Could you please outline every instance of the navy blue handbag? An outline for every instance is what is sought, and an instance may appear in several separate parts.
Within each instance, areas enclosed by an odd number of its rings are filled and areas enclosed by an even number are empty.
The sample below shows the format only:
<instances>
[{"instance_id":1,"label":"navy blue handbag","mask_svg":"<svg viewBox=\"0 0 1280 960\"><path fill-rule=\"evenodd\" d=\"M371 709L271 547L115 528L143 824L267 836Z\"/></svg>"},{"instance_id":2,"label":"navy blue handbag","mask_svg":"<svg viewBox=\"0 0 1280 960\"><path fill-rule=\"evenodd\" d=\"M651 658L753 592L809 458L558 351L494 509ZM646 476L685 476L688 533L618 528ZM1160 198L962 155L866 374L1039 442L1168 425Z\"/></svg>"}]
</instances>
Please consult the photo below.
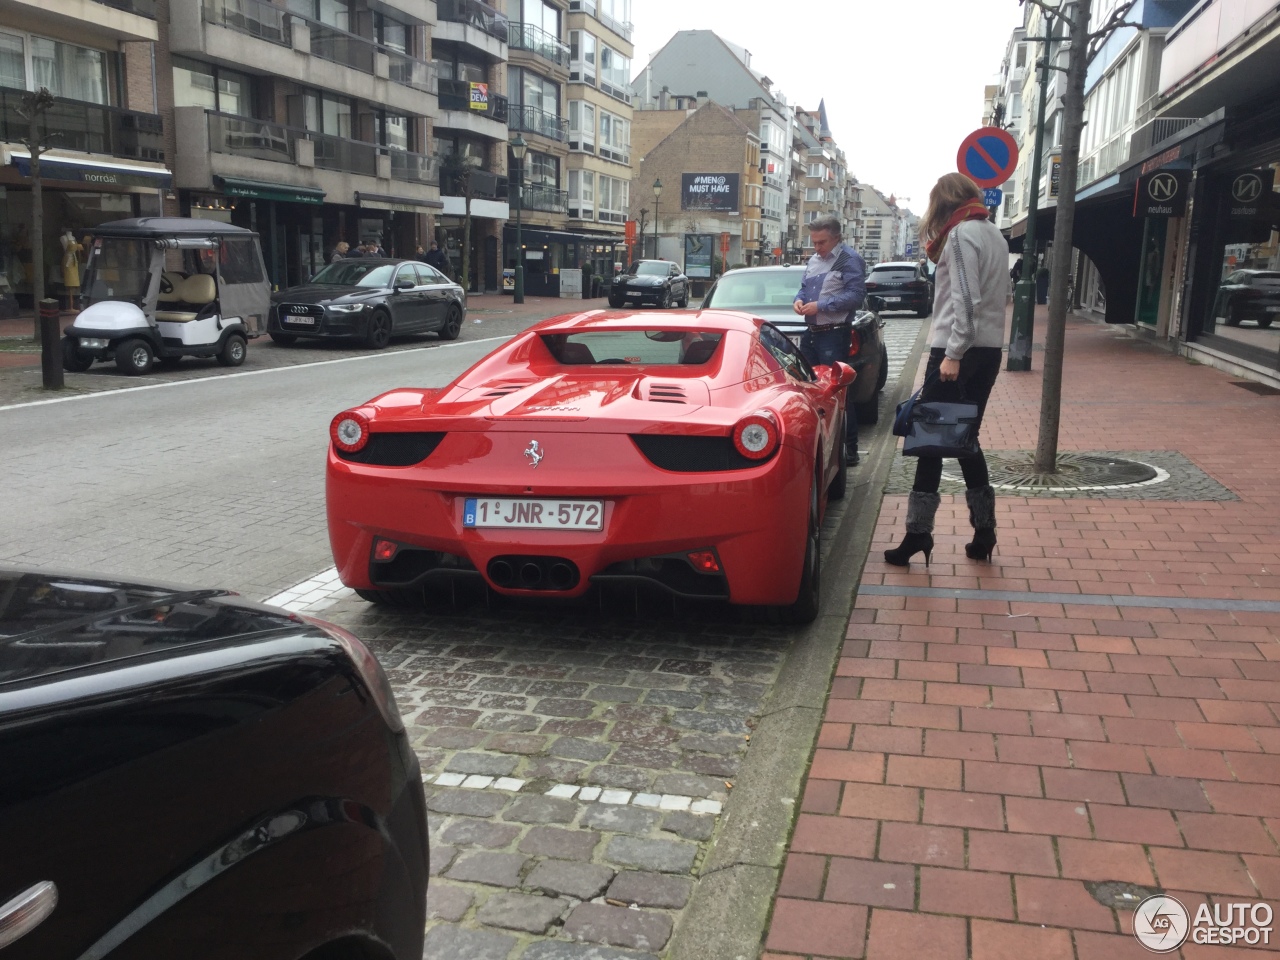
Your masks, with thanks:
<instances>
[{"instance_id":1,"label":"navy blue handbag","mask_svg":"<svg viewBox=\"0 0 1280 960\"><path fill-rule=\"evenodd\" d=\"M894 435L904 437L903 455L948 458L965 458L980 455L981 451L977 436L979 420L979 405L963 400L963 387L960 401L920 401L921 393L936 380L936 372L910 397L898 405L892 431Z\"/></svg>"}]
</instances>

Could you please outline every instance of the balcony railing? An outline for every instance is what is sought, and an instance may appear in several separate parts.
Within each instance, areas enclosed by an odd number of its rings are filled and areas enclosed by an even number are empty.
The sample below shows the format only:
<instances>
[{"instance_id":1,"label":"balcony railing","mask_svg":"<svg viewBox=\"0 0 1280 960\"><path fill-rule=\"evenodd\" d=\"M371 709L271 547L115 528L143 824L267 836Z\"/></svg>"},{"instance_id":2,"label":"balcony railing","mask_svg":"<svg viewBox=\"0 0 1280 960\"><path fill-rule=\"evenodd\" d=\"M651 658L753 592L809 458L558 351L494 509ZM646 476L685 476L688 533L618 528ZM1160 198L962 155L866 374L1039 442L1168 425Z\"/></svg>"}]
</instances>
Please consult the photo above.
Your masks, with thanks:
<instances>
[{"instance_id":1,"label":"balcony railing","mask_svg":"<svg viewBox=\"0 0 1280 960\"><path fill-rule=\"evenodd\" d=\"M507 177L483 170L473 169L470 175L470 188L472 199L506 200L509 196L509 182ZM457 196L464 195L461 186L455 181L451 182L442 177L440 185L442 195Z\"/></svg>"},{"instance_id":2,"label":"balcony railing","mask_svg":"<svg viewBox=\"0 0 1280 960\"><path fill-rule=\"evenodd\" d=\"M156 0L96 0L104 5L115 9L152 19L156 19L156 11L157 5Z\"/></svg>"},{"instance_id":3,"label":"balcony railing","mask_svg":"<svg viewBox=\"0 0 1280 960\"><path fill-rule=\"evenodd\" d=\"M563 213L567 212L568 196L567 192L548 185L538 184L526 184L523 188L521 200L524 209L555 213Z\"/></svg>"},{"instance_id":4,"label":"balcony railing","mask_svg":"<svg viewBox=\"0 0 1280 960\"><path fill-rule=\"evenodd\" d=\"M437 0L437 20L465 24L474 27L504 43L508 42L509 21L507 17L492 7L478 0Z\"/></svg>"},{"instance_id":5,"label":"balcony railing","mask_svg":"<svg viewBox=\"0 0 1280 960\"><path fill-rule=\"evenodd\" d=\"M55 97L54 103L43 115L42 127L55 137L51 145L57 149L139 160L160 162L164 161L163 125L161 116ZM24 91L0 88L0 142L18 143L29 134L29 123L18 111Z\"/></svg>"},{"instance_id":6,"label":"balcony railing","mask_svg":"<svg viewBox=\"0 0 1280 960\"><path fill-rule=\"evenodd\" d=\"M436 71L434 65L379 45L371 40L304 17L264 0L204 0L202 9L204 21L286 47L292 47L291 21L295 19L307 23L310 29L310 53L319 58L345 65L365 74L376 75L376 53L384 53L389 59L389 80L430 93L436 91Z\"/></svg>"},{"instance_id":7,"label":"balcony railing","mask_svg":"<svg viewBox=\"0 0 1280 960\"><path fill-rule=\"evenodd\" d=\"M439 95L439 106L441 110L453 110L469 112L502 123L507 123L509 114L508 101L506 97L490 93L484 110L474 109L471 100L471 86L469 82L443 78L438 81Z\"/></svg>"},{"instance_id":8,"label":"balcony railing","mask_svg":"<svg viewBox=\"0 0 1280 960\"><path fill-rule=\"evenodd\" d=\"M514 105L510 108L508 124L509 129L530 133L563 142L568 137L568 121L538 108L520 105Z\"/></svg>"},{"instance_id":9,"label":"balcony railing","mask_svg":"<svg viewBox=\"0 0 1280 960\"><path fill-rule=\"evenodd\" d=\"M262 0L205 0L202 6L203 20L286 47L291 45L288 10Z\"/></svg>"},{"instance_id":10,"label":"balcony railing","mask_svg":"<svg viewBox=\"0 0 1280 960\"><path fill-rule=\"evenodd\" d=\"M216 153L293 164L297 164L299 140L314 143L314 165L318 168L373 177L377 176L378 156L389 156L391 179L404 182L431 184L438 182L438 162L435 157L399 150L361 141L326 135L274 123L207 111L210 151Z\"/></svg>"},{"instance_id":11,"label":"balcony railing","mask_svg":"<svg viewBox=\"0 0 1280 960\"><path fill-rule=\"evenodd\" d=\"M539 56L561 67L568 67L570 51L569 47L552 34L535 25L521 22L510 22L509 27L509 45L512 50L523 50Z\"/></svg>"}]
</instances>

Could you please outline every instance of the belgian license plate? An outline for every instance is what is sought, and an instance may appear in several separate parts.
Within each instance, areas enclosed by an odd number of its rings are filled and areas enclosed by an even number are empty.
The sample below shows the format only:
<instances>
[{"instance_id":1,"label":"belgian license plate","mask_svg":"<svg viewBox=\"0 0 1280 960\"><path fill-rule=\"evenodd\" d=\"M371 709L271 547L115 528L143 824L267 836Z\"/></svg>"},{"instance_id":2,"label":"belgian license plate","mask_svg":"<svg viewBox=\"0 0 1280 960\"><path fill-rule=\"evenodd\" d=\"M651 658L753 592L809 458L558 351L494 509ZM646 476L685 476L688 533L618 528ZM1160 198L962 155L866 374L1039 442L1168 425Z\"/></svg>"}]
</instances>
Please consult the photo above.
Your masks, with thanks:
<instances>
[{"instance_id":1,"label":"belgian license plate","mask_svg":"<svg viewBox=\"0 0 1280 960\"><path fill-rule=\"evenodd\" d=\"M887 303L896 303L901 301L901 297L893 296L888 296L881 298Z\"/></svg>"},{"instance_id":2,"label":"belgian license plate","mask_svg":"<svg viewBox=\"0 0 1280 960\"><path fill-rule=\"evenodd\" d=\"M1280 305L1275 306L1268 306L1265 308L1265 312L1270 313L1280 313Z\"/></svg>"},{"instance_id":3,"label":"belgian license plate","mask_svg":"<svg viewBox=\"0 0 1280 960\"><path fill-rule=\"evenodd\" d=\"M600 531L603 527L604 502L600 500L573 500L486 498L467 498L464 502L463 526L469 528L513 528Z\"/></svg>"},{"instance_id":4,"label":"belgian license plate","mask_svg":"<svg viewBox=\"0 0 1280 960\"><path fill-rule=\"evenodd\" d=\"M788 339L798 348L801 346L802 334L788 334Z\"/></svg>"},{"instance_id":5,"label":"belgian license plate","mask_svg":"<svg viewBox=\"0 0 1280 960\"><path fill-rule=\"evenodd\" d=\"M316 324L316 318L309 316L291 316L286 317L287 322L298 325L306 325L310 326Z\"/></svg>"}]
</instances>

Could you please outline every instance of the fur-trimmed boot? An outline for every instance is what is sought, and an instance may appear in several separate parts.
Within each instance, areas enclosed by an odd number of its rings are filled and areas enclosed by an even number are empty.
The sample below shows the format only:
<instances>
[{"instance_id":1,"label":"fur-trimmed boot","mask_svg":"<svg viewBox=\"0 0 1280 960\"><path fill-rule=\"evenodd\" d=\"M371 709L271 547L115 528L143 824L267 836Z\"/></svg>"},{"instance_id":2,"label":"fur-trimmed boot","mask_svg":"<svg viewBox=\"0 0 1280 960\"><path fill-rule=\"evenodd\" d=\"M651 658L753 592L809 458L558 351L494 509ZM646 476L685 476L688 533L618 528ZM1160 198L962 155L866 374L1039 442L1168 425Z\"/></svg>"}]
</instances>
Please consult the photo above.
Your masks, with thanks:
<instances>
[{"instance_id":1,"label":"fur-trimmed boot","mask_svg":"<svg viewBox=\"0 0 1280 960\"><path fill-rule=\"evenodd\" d=\"M993 488L988 485L982 487L966 489L966 498L969 509L970 521L975 530L974 539L965 546L966 556L971 559L989 561L993 555L996 544L995 494Z\"/></svg>"},{"instance_id":2,"label":"fur-trimmed boot","mask_svg":"<svg viewBox=\"0 0 1280 960\"><path fill-rule=\"evenodd\" d=\"M907 533L901 544L897 548L884 551L885 561L890 564L900 566L909 566L911 557L918 552L923 552L928 567L934 543L932 533L934 526L934 520L940 501L940 495L936 492L931 493L912 490L909 496L906 524Z\"/></svg>"}]
</instances>

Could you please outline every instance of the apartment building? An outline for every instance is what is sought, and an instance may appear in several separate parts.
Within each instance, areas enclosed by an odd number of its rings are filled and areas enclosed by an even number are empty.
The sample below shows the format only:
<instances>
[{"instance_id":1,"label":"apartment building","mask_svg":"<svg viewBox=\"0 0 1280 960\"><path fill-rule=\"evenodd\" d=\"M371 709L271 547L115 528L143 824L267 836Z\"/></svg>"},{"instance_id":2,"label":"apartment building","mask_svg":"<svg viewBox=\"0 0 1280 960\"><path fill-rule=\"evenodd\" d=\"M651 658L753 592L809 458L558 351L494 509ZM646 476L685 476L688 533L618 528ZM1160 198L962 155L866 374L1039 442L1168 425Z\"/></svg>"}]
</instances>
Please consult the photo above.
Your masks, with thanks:
<instances>
[{"instance_id":1,"label":"apartment building","mask_svg":"<svg viewBox=\"0 0 1280 960\"><path fill-rule=\"evenodd\" d=\"M79 241L99 223L126 217L161 214L172 188L173 136L164 119L163 93L153 78L162 27L155 0L112 0L111 4L77 0L10 0L0 5L0 301L9 310L31 307L33 264L41 257L49 296L74 293L63 285L61 236L68 228ZM42 159L44 241L41 250L33 250L30 229L33 212L29 154L22 142L30 128L19 112L24 94L47 88L56 98L42 121L53 148Z\"/></svg>"},{"instance_id":2,"label":"apartment building","mask_svg":"<svg viewBox=\"0 0 1280 960\"><path fill-rule=\"evenodd\" d=\"M568 90L569 149L567 178L568 230L578 235L578 264L598 278L611 278L615 264L627 260L623 238L630 205L632 150L632 100L630 77L633 50L630 12L631 0L570 0L568 20L570 63Z\"/></svg>"}]
</instances>

